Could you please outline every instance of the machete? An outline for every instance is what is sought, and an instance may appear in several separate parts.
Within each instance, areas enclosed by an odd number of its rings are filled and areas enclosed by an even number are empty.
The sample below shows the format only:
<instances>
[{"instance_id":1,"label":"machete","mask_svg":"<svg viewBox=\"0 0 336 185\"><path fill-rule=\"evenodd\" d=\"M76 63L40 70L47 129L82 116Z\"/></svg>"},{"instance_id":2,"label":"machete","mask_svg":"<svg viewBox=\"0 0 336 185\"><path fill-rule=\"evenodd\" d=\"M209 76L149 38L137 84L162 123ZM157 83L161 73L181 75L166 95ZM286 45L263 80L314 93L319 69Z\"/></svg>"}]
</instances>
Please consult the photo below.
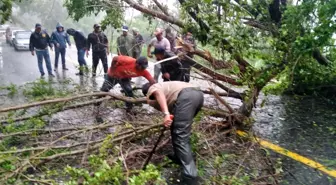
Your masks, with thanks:
<instances>
[{"instance_id":1,"label":"machete","mask_svg":"<svg viewBox=\"0 0 336 185\"><path fill-rule=\"evenodd\" d=\"M161 64L161 63L175 59L176 59L180 56L177 55L176 56L170 57L162 60L155 63L154 64L154 65Z\"/></svg>"}]
</instances>

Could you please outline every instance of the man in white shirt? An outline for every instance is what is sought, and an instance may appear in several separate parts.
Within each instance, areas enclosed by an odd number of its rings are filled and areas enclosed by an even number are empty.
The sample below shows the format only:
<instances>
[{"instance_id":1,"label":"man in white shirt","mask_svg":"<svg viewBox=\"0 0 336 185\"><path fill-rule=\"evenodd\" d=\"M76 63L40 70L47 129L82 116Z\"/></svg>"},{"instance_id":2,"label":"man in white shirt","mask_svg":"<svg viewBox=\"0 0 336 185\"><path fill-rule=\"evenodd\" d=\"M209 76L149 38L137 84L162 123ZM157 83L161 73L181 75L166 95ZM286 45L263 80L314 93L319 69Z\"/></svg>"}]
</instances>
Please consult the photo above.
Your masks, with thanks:
<instances>
[{"instance_id":1,"label":"man in white shirt","mask_svg":"<svg viewBox=\"0 0 336 185\"><path fill-rule=\"evenodd\" d=\"M147 49L147 56L150 58L154 57L153 56L151 53L151 48L153 47L160 46L164 48L165 48L166 53L171 51L171 48L169 40L167 38L163 37L163 32L164 30L160 28L157 28L154 33L155 36L150 42ZM159 65L155 65L154 70L154 78L158 83L158 78L160 74L160 70L161 66Z\"/></svg>"}]
</instances>

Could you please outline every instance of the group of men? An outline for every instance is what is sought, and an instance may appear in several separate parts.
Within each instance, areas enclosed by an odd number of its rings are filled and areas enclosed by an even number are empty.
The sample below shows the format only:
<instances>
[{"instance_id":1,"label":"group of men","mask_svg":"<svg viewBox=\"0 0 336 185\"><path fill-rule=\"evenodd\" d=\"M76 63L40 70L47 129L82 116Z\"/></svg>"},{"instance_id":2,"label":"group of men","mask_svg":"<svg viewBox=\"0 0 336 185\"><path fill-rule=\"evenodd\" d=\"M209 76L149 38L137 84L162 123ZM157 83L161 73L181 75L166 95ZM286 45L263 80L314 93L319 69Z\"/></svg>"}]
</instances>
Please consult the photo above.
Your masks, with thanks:
<instances>
[{"instance_id":1,"label":"group of men","mask_svg":"<svg viewBox=\"0 0 336 185\"><path fill-rule=\"evenodd\" d=\"M158 62L159 60L170 59L155 66L154 79L147 69L148 65L148 61L147 57L141 56L141 48L144 41L137 29L133 37L128 36L128 27L124 26L122 27L123 34L117 39L118 51L118 56L113 57L110 67L108 67L107 60L107 56L109 49L107 37L102 33L98 24L94 24L94 31L88 35L86 40L82 33L73 29L69 29L65 32L61 25L57 25L57 31L53 33L50 39L47 33L41 30L41 25L36 23L36 30L31 36L30 48L33 55L35 49L38 59L39 67L42 77L44 74L42 63L42 57L45 58L49 75L53 77L48 50L48 46L52 49L54 44L56 53L55 60L55 70L57 70L57 55L61 54L62 60L62 66L65 71L66 69L64 58L65 53L66 43L70 46L71 44L67 35L68 34L73 36L78 50L78 61L81 66L87 67L84 57L92 47L93 59L93 76L95 76L96 68L100 59L103 64L105 76L105 80L101 88L101 91L107 92L119 83L125 92L126 96L133 97L133 90L131 86L131 78L141 76L146 78L149 83L143 84L142 91L147 98L147 103L163 113L163 123L165 127L170 128L174 153L169 157L173 161L181 165L182 169L181 184L186 185L194 185L198 184L197 169L192 153L190 142L191 131L193 119L200 110L203 105L203 94L199 87L189 83L190 66L185 67L184 61L180 60L174 55L181 51L175 48L174 37L170 32L166 30L166 39L163 35L164 30L159 28L154 31L155 38L151 40L147 50L148 57L152 58L154 54ZM132 110L132 103L126 103L126 109L128 112ZM191 33L186 33L186 42L191 41ZM160 71L162 74L163 82L157 84ZM79 74L83 74L82 69ZM152 47L155 47L152 53Z\"/></svg>"},{"instance_id":2,"label":"group of men","mask_svg":"<svg viewBox=\"0 0 336 185\"><path fill-rule=\"evenodd\" d=\"M78 54L78 60L80 67L79 73L77 75L84 75L84 70L88 70L88 68L85 59L85 52L87 57L92 46L92 60L93 64L92 71L92 77L96 76L96 70L100 59L102 62L105 75L108 69L107 56L109 51L109 47L108 40L105 34L100 30L100 25L96 24L94 26L94 31L87 36L89 37L85 37L83 33L77 30L70 28L65 31L63 26L59 23L57 23L56 30L49 36L45 30L42 30L42 25L38 23L35 26L35 31L31 34L29 47L33 56L36 53L38 61L38 66L41 76L44 77L45 73L43 67L43 58L44 58L48 72L49 76L54 77L52 70L49 52L48 45L52 51L55 47L55 54L54 71L57 71L58 67L58 63L59 57L61 54L62 66L62 70L69 70L66 66L66 62L65 58L67 45L71 48L71 43L69 37L69 35L73 36L75 41Z\"/></svg>"},{"instance_id":3,"label":"group of men","mask_svg":"<svg viewBox=\"0 0 336 185\"><path fill-rule=\"evenodd\" d=\"M147 98L148 104L160 111L164 113L163 123L165 127L170 128L174 153L167 156L173 161L182 166L181 185L198 185L197 168L193 156L190 141L191 131L193 119L200 110L204 101L203 94L199 87L189 83L190 66L187 66L187 70L183 69L183 62L176 57L172 59L178 51L167 38L163 37L163 30L158 28L154 33L156 37L151 40L147 50L148 57L153 58L152 54L156 56L157 61L161 61L165 59L170 59L160 64L162 66L156 70L154 79L147 69L148 63L147 57L142 56L136 57L132 55L132 44L136 42L127 36L127 29L123 26L123 35L118 38L118 55L113 58L108 73L107 78L102 86L101 91L107 92L119 83L128 97L133 97L133 90L130 82L132 77L144 77L149 81L142 88L142 92ZM128 113L132 108L132 103L126 103L126 109ZM160 72L162 72L162 77L164 82L158 83L158 77ZM191 42L190 31L188 35L186 42ZM153 46L155 51L150 50Z\"/></svg>"}]
</instances>

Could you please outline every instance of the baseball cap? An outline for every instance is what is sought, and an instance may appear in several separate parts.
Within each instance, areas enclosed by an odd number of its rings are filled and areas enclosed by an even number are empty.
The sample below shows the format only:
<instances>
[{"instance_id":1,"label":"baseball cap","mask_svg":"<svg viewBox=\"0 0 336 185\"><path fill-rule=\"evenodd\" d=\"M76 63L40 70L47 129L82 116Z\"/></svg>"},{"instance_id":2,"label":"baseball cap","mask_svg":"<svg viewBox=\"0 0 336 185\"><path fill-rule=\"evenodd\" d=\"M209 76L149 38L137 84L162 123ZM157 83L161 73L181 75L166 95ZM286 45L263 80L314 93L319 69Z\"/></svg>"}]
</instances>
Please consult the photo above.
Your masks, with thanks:
<instances>
[{"instance_id":1,"label":"baseball cap","mask_svg":"<svg viewBox=\"0 0 336 185\"><path fill-rule=\"evenodd\" d=\"M128 32L128 26L122 26L122 31L124 31Z\"/></svg>"},{"instance_id":2,"label":"baseball cap","mask_svg":"<svg viewBox=\"0 0 336 185\"><path fill-rule=\"evenodd\" d=\"M101 27L100 24L94 24L93 28Z\"/></svg>"},{"instance_id":3,"label":"baseball cap","mask_svg":"<svg viewBox=\"0 0 336 185\"><path fill-rule=\"evenodd\" d=\"M145 68L149 67L148 66L148 59L146 58L147 57L141 56L136 59L136 63L140 65Z\"/></svg>"},{"instance_id":4,"label":"baseball cap","mask_svg":"<svg viewBox=\"0 0 336 185\"><path fill-rule=\"evenodd\" d=\"M36 23L35 26L35 28L41 28L43 26L39 23Z\"/></svg>"},{"instance_id":5,"label":"baseball cap","mask_svg":"<svg viewBox=\"0 0 336 185\"><path fill-rule=\"evenodd\" d=\"M153 52L151 53L155 55L156 54L163 54L165 52L165 48L161 46L155 46L155 48Z\"/></svg>"},{"instance_id":6,"label":"baseball cap","mask_svg":"<svg viewBox=\"0 0 336 185\"><path fill-rule=\"evenodd\" d=\"M65 31L70 35L75 35L76 30L72 28L70 28Z\"/></svg>"},{"instance_id":7,"label":"baseball cap","mask_svg":"<svg viewBox=\"0 0 336 185\"><path fill-rule=\"evenodd\" d=\"M162 34L164 30L160 28L156 28L155 32L154 30L154 35Z\"/></svg>"}]
</instances>

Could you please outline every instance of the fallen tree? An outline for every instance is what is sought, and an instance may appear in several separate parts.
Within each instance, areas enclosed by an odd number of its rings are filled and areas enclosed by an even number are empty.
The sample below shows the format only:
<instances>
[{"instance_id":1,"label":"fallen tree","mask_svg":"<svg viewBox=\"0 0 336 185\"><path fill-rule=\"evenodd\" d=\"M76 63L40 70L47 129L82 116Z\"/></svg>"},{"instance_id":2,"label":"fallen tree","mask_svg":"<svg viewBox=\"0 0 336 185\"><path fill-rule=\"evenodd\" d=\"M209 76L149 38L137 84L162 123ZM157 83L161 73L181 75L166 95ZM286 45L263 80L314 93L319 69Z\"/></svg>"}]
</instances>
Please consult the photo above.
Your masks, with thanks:
<instances>
[{"instance_id":1,"label":"fallen tree","mask_svg":"<svg viewBox=\"0 0 336 185\"><path fill-rule=\"evenodd\" d=\"M191 47L181 39L176 40L182 46L185 51L198 57L187 60L193 63L193 67L199 70L213 80L218 80L215 84L219 87L233 86L246 89L244 96L235 96L242 100L242 106L234 111L242 117L249 117L261 91L271 79L291 68L295 69L296 64L298 60L302 61L314 59L319 63L323 65L330 63L320 52L321 48L328 47L328 43L332 41L332 29L325 28L336 24L324 18L334 15L331 11L317 14L318 18L311 17L322 8L327 8L329 3L317 1L308 1L301 4L278 0L247 3L243 1L212 1L198 0L194 1L184 0L179 0L179 7L184 16L177 17L165 6L156 1L145 4L132 0L123 0L95 1L87 0L79 2L72 0L66 0L65 5L69 11L69 15L77 20L84 16L99 10L118 17L125 11L124 5L127 5L141 12L148 17L155 18L180 28L180 34L187 30L193 30L193 34L200 43L209 46L213 46L213 50L209 51ZM102 23L106 26L119 27L121 21L110 19L108 14ZM260 60L264 65L260 68L254 67L253 60ZM199 63L200 58L206 63L207 67ZM308 30L319 30L317 34ZM318 39L320 37L326 38L322 41ZM310 23L315 21L321 24ZM297 20L305 20L300 22ZM311 25L308 29L307 25Z\"/></svg>"}]
</instances>

